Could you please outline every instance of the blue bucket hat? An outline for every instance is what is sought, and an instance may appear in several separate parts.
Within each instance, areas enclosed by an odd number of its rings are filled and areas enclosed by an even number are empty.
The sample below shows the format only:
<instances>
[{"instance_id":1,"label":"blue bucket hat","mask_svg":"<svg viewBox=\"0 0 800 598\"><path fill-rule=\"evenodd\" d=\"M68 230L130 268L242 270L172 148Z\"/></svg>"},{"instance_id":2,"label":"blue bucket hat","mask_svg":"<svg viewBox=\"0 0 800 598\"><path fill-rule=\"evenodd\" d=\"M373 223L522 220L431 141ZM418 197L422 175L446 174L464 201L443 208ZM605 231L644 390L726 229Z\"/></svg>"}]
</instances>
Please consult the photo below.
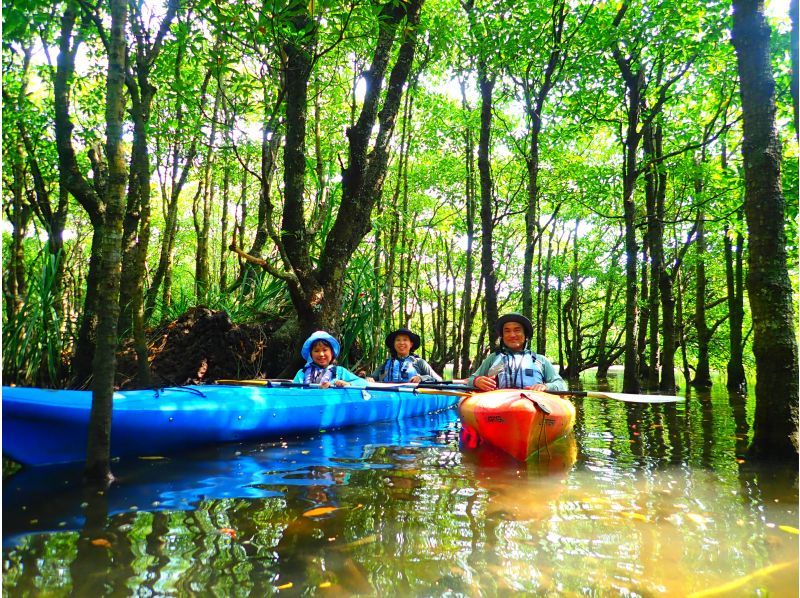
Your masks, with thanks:
<instances>
[{"instance_id":1,"label":"blue bucket hat","mask_svg":"<svg viewBox=\"0 0 800 598\"><path fill-rule=\"evenodd\" d=\"M331 348L334 360L338 357L340 350L340 344L334 337L325 331L320 330L313 333L304 343L301 349L301 356L306 360L307 364L311 362L311 349L315 342L322 341L328 344Z\"/></svg>"}]
</instances>

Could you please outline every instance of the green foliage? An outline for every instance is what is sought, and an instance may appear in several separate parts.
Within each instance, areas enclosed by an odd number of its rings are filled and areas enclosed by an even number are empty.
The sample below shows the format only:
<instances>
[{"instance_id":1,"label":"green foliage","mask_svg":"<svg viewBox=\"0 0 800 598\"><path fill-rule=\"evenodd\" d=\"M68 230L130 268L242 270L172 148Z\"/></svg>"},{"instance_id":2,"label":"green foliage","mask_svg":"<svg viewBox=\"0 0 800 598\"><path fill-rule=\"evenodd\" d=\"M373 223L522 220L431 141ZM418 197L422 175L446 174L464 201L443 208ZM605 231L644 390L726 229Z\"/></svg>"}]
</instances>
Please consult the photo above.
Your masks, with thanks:
<instances>
[{"instance_id":1,"label":"green foliage","mask_svg":"<svg viewBox=\"0 0 800 598\"><path fill-rule=\"evenodd\" d=\"M271 229L279 233L282 222L284 163L279 146L271 178L262 179L263 135L283 135L284 43L303 38L314 28L318 37L307 109L305 215L311 268L315 267L338 213L342 194L341 171L349 162L347 133L363 102L361 74L369 67L384 2L220 3L204 0L181 7L152 69L151 81L157 90L149 123L152 169L152 235L147 263L147 283L155 270L166 231L167 202L185 167L188 177L180 195L173 253L171 304L157 303L149 324L176 318L195 305L194 276L198 234L194 227L194 197L202 198L207 168L211 187L209 258L213 272L225 262L227 281L213 280L204 302L211 309L225 309L235 321L287 316L292 310L286 284L266 275L229 293L226 289L242 267L226 248L234 225L245 230L238 244L247 251L270 199ZM616 25L620 2L564 2L565 60L541 112L537 217L542 243L534 250L534 295L552 292L547 324L548 350L558 347L557 288L564 301L575 259L579 268L581 317L588 338L597 334L609 288L613 298L624 283L624 258L619 249L622 210L623 136L627 121L626 88L613 54L615 47L645 79L642 118L660 101L664 102L654 124L663 128L667 183L664 225L667 264L671 268L700 209L705 214L708 254L705 260L710 302L722 299L726 291L722 236L727 229L747 228L737 217L743 194L738 74L729 36L728 4L633 1ZM417 80L404 91L410 115L395 124L383 193L372 216L372 229L347 265L340 322L343 347L364 364L382 352L382 338L390 325L420 325L429 351L436 344L443 355L459 337L466 276L472 275L474 301L478 290L481 240L478 213L474 222L473 271L467 274L467 197L479 198L475 155L481 111L475 71L480 61L496 80L490 152L495 226L493 244L501 306L520 309L532 116L526 112L523 81L537 89L551 52L552 18L559 3L475 2L471 15L456 0L443 0L424 4L419 33L421 42L412 71ZM25 201L35 198L33 169L20 148L19 123L28 129L47 192L56 198L59 172L53 133L53 81L61 7L32 0L4 2L3 183L21 185ZM4 326L4 371L51 371L73 338L64 339L39 308L56 301L47 285L48 267L38 256L20 317ZM70 95L78 164L91 182L88 149L104 140L106 51L94 24L84 19L79 65ZM785 131L783 176L789 263L797 262L797 158L789 125L789 32L784 21L774 23L773 47L781 131ZM64 256L68 283L64 299L69 314L81 312L92 228L84 212L74 201L64 230L71 240ZM693 321L698 254L690 247L679 270L684 322ZM719 368L727 360L727 326L721 324L712 342L712 360ZM637 239L643 245L645 189L640 175L634 195L639 212ZM38 52L24 72L24 49L46 45L53 65ZM623 325L620 299L611 303L612 337ZM214 147L209 147L217 86L222 92ZM269 235L259 254L285 267ZM725 317L726 304L722 301L708 311L710 326ZM471 341L475 355L483 315L479 304ZM691 326L686 324L685 343L691 360L697 343ZM472 180L467 180L467 132L472 140ZM27 257L43 255L40 242L28 240ZM226 239L221 239L223 202L227 205ZM662 85L672 77L679 78L662 98ZM572 255L576 223L578 228L577 259ZM654 166L638 155L641 171ZM227 196L221 185L229 171ZM312 20L295 19L310 10ZM193 143L197 155L186 164Z\"/></svg>"},{"instance_id":2,"label":"green foliage","mask_svg":"<svg viewBox=\"0 0 800 598\"><path fill-rule=\"evenodd\" d=\"M343 357L342 361L347 361L347 356L352 353L359 356L357 362L347 364L353 368L366 365L362 359L371 357L382 345L384 332L380 316L380 296L378 282L375 278L371 263L371 257L363 252L358 252L352 260L345 283L345 291L342 303L342 324L339 337L342 347L341 353ZM379 331L378 336L372 333Z\"/></svg>"},{"instance_id":3,"label":"green foliage","mask_svg":"<svg viewBox=\"0 0 800 598\"><path fill-rule=\"evenodd\" d=\"M3 374L7 383L13 382L20 385L55 387L62 383L62 353L65 346L60 331L62 324L55 309L58 299L57 290L54 285L59 260L63 254L53 255L41 250L37 260L31 264L28 291L23 300L23 307L11 317L7 317L5 312L2 332L3 346Z\"/></svg>"},{"instance_id":4,"label":"green foliage","mask_svg":"<svg viewBox=\"0 0 800 598\"><path fill-rule=\"evenodd\" d=\"M235 323L262 321L287 318L291 311L291 303L284 283L265 274L257 274L250 285L239 285L233 293L216 287L209 292L204 306L214 311L225 311ZM154 319L166 322L174 321L197 304L193 292L188 288L181 288L169 306L165 307L161 301L157 302Z\"/></svg>"}]
</instances>

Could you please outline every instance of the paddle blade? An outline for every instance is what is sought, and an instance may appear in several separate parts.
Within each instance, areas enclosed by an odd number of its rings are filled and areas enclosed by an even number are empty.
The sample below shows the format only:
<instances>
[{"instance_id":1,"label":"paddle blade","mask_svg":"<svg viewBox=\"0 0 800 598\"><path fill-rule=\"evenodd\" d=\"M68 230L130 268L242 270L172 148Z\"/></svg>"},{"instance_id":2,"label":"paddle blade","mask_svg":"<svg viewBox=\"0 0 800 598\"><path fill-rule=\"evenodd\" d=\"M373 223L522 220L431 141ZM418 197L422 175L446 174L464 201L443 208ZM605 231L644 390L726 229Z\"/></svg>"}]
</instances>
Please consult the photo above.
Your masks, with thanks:
<instances>
[{"instance_id":1,"label":"paddle blade","mask_svg":"<svg viewBox=\"0 0 800 598\"><path fill-rule=\"evenodd\" d=\"M652 404L661 403L674 403L685 402L685 397L670 395L629 394L623 393L604 392L594 391L586 391L586 396L616 400L624 402Z\"/></svg>"}]
</instances>

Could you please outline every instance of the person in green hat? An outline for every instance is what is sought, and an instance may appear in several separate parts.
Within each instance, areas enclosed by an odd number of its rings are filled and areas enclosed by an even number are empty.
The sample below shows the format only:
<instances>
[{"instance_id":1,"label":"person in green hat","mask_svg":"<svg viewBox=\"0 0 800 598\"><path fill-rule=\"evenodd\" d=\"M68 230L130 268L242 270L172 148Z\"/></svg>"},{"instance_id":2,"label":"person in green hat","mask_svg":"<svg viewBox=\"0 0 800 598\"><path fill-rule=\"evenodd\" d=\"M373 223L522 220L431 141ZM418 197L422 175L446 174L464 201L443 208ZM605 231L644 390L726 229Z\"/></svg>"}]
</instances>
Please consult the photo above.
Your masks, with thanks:
<instances>
[{"instance_id":1,"label":"person in green hat","mask_svg":"<svg viewBox=\"0 0 800 598\"><path fill-rule=\"evenodd\" d=\"M367 378L368 381L374 381L398 383L441 382L442 378L435 372L425 360L413 353L420 345L420 337L407 328L401 328L389 333L385 339L385 343L390 352L390 357Z\"/></svg>"},{"instance_id":2,"label":"person in green hat","mask_svg":"<svg viewBox=\"0 0 800 598\"><path fill-rule=\"evenodd\" d=\"M509 388L529 389L538 391L555 390L567 390L567 385L557 372L551 362L544 357L529 350L528 346L533 334L533 326L529 319L518 313L508 313L499 318L495 325L495 335L500 338L499 349L488 356L468 379L469 384L482 391Z\"/></svg>"}]
</instances>

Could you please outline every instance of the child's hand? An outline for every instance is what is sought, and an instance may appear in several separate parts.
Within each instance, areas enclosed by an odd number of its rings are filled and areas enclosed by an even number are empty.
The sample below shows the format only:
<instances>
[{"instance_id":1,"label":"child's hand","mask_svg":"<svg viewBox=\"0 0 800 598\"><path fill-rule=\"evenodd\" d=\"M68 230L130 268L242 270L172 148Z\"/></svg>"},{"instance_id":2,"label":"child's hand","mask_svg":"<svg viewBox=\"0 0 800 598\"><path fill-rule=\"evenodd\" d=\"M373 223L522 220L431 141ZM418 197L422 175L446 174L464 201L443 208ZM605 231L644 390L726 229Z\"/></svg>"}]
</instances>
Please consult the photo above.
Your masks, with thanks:
<instances>
[{"instance_id":1,"label":"child's hand","mask_svg":"<svg viewBox=\"0 0 800 598\"><path fill-rule=\"evenodd\" d=\"M326 381L320 384L320 388L325 389L329 387L330 386L330 382Z\"/></svg>"},{"instance_id":2,"label":"child's hand","mask_svg":"<svg viewBox=\"0 0 800 598\"><path fill-rule=\"evenodd\" d=\"M334 383L337 387L343 387L350 386L350 383L343 380L335 380Z\"/></svg>"},{"instance_id":3,"label":"child's hand","mask_svg":"<svg viewBox=\"0 0 800 598\"><path fill-rule=\"evenodd\" d=\"M421 377L418 375L414 375L409 381L409 383L417 383L421 382Z\"/></svg>"}]
</instances>

